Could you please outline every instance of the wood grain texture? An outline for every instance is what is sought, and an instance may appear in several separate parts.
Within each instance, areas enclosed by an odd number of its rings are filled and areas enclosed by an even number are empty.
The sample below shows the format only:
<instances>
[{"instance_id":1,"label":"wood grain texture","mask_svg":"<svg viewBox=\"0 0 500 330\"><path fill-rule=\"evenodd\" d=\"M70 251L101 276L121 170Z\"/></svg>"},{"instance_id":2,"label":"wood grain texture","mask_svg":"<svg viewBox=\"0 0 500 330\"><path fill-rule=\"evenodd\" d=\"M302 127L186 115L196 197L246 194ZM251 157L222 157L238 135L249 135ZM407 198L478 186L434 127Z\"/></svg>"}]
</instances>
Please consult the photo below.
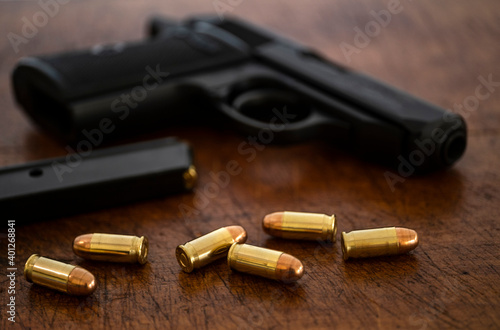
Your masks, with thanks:
<instances>
[{"instance_id":1,"label":"wood grain texture","mask_svg":"<svg viewBox=\"0 0 500 330\"><path fill-rule=\"evenodd\" d=\"M392 192L383 175L386 169L315 142L286 147L267 146L250 161L236 150L245 137L227 129L218 131L208 128L173 128L153 136L176 135L192 143L200 178L195 192L61 219L17 227L16 327L27 328L256 328L401 328L408 329L475 328L500 328L499 224L500 202L500 86L476 110L466 112L469 135L467 151L455 167L447 171L408 179ZM260 24L317 49L331 59L391 83L450 110L475 92L479 76L492 75L494 81L500 81L500 24L500 3L496 1L401 1L402 11L348 62L338 46L343 42L353 43L355 26L362 28L374 17L369 13L387 8L388 2L339 0L285 1L246 1L234 8L232 14ZM58 13L16 54L5 36L21 31L23 17L32 17L40 8L37 2L0 2L0 166L64 155L64 146L37 131L14 103L10 85L10 72L21 56L57 52L86 47L98 43L142 38L147 17L159 13L181 18L193 13L214 12L213 1L73 1L61 7ZM337 214L339 231L397 225L417 230L421 244L411 255L344 262L339 243L296 242L270 238L261 229L262 216L281 209ZM293 286L230 271L222 260L189 275L182 272L173 255L176 246L212 230L230 224L240 224L248 231L248 243L284 251L302 259L307 273ZM145 235L150 239L150 262L143 267L82 261L72 253L71 244L75 236L93 231ZM29 284L21 277L25 260L34 253L82 266L96 275L99 285L93 296L82 298L72 297ZM209 173L222 171L229 161L237 161L243 170L204 204L198 201L203 191L212 180ZM2 234L0 292L1 328L13 327L7 320L6 235ZM198 206L198 212L184 217L179 211L179 205ZM6 219L2 219L1 233L7 233Z\"/></svg>"}]
</instances>

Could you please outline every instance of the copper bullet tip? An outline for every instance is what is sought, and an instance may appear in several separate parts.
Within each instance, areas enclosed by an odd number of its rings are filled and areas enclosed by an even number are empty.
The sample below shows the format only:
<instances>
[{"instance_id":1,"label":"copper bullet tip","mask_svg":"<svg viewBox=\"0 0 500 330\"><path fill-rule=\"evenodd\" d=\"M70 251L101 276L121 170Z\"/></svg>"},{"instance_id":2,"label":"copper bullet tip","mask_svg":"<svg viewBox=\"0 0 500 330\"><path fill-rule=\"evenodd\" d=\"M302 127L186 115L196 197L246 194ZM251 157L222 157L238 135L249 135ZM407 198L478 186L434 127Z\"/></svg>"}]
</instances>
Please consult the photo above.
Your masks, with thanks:
<instances>
[{"instance_id":1,"label":"copper bullet tip","mask_svg":"<svg viewBox=\"0 0 500 330\"><path fill-rule=\"evenodd\" d=\"M304 269L303 265L300 260L288 254L283 253L278 260L276 268L276 273L277 279L287 282L297 281L299 279L303 276Z\"/></svg>"},{"instance_id":2,"label":"copper bullet tip","mask_svg":"<svg viewBox=\"0 0 500 330\"><path fill-rule=\"evenodd\" d=\"M78 236L74 239L73 246L73 250L75 254L81 257L85 258L90 251L91 247L91 242L93 235L94 234L86 234Z\"/></svg>"},{"instance_id":3,"label":"copper bullet tip","mask_svg":"<svg viewBox=\"0 0 500 330\"><path fill-rule=\"evenodd\" d=\"M96 281L94 276L88 271L82 268L77 266L70 274L68 279L67 288L67 293L75 295L88 295L94 292L96 288Z\"/></svg>"},{"instance_id":4,"label":"copper bullet tip","mask_svg":"<svg viewBox=\"0 0 500 330\"><path fill-rule=\"evenodd\" d=\"M283 236L282 235L281 229L282 229L283 218L284 212L277 212L266 215L263 220L262 225L263 230L268 234L272 236L279 237Z\"/></svg>"},{"instance_id":5,"label":"copper bullet tip","mask_svg":"<svg viewBox=\"0 0 500 330\"><path fill-rule=\"evenodd\" d=\"M235 243L241 244L245 243L247 239L247 235L246 231L243 227L235 225L231 226L228 226L224 228L231 234Z\"/></svg>"},{"instance_id":6,"label":"copper bullet tip","mask_svg":"<svg viewBox=\"0 0 500 330\"><path fill-rule=\"evenodd\" d=\"M416 248L417 247L419 242L417 233L414 230L405 228L397 227L396 228L396 233L398 238L399 244L399 252L403 254L408 252Z\"/></svg>"}]
</instances>

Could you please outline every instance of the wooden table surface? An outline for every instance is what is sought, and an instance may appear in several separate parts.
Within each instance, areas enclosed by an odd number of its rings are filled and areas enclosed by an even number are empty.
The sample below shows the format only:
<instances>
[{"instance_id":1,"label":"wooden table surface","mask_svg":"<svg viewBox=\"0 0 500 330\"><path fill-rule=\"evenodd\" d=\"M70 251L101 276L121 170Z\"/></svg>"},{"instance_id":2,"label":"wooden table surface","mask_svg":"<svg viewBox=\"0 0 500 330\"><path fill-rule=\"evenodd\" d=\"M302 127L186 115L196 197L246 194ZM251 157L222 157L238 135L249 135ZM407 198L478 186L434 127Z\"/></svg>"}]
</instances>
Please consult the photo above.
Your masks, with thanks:
<instances>
[{"instance_id":1,"label":"wooden table surface","mask_svg":"<svg viewBox=\"0 0 500 330\"><path fill-rule=\"evenodd\" d=\"M312 142L287 147L266 145L250 163L236 149L247 138L231 130L215 130L208 128L172 128L154 136L178 136L192 143L200 179L194 193L181 194L112 209L16 227L16 327L31 328L287 328L402 328L406 329L445 328L500 328L499 226L500 208L500 42L500 3L496 1L402 1L388 24L347 59L340 47L343 42L354 45L355 27L362 28L375 18L370 12L389 8L389 2L339 0L281 1L75 1L59 5L58 12L15 52L7 37L9 31L20 35L24 21L42 10L38 2L0 2L0 166L65 155L64 145L40 133L14 103L9 76L19 57L89 47L94 44L143 38L146 19L153 14L165 14L179 19L191 14L214 12L214 4L231 3L225 10L320 50L330 59L369 74L445 108L462 108L468 127L468 145L464 157L450 170L408 179L391 190L384 176L386 168L359 160L349 154ZM337 215L339 231L396 225L417 230L421 243L410 255L343 262L340 243L324 244L273 239L260 229L263 215L280 210L309 211ZM288 252L303 261L306 275L293 286L230 271L222 260L189 275L182 272L173 255L176 246L224 225L239 224L248 230L248 243ZM100 232L146 235L150 241L150 260L144 267L86 262L74 255L70 244L78 234ZM26 260L33 252L87 268L97 276L98 288L93 295L80 299L26 283L21 273ZM199 214L181 215L179 205L190 205L212 180L209 172L218 173L233 159L241 165L242 172L197 210ZM1 328L14 326L6 317L7 289L6 218L1 225ZM463 103L474 97L481 76L497 82L475 109Z\"/></svg>"}]
</instances>

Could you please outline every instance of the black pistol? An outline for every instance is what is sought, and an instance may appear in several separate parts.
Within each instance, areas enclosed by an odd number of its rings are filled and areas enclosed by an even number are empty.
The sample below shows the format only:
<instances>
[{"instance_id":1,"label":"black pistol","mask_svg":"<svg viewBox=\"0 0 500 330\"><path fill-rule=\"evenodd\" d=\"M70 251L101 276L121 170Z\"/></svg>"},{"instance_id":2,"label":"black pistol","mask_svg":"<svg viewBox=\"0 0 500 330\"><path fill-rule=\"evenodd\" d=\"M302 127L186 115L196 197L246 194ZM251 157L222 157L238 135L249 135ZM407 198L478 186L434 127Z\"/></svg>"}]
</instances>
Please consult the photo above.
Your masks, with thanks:
<instances>
[{"instance_id":1,"label":"black pistol","mask_svg":"<svg viewBox=\"0 0 500 330\"><path fill-rule=\"evenodd\" d=\"M376 80L328 61L312 50L238 19L221 20L216 16L201 16L187 19L180 23L161 18L151 19L148 29L151 37L141 42L121 43L61 54L22 58L15 69L12 78L16 99L38 125L67 142L78 146L78 142L122 137L175 125L196 122L209 125L225 125L262 138L260 142L287 143L315 139L346 148L365 158L396 166L403 161L411 162L418 171L430 171L450 166L463 155L466 145L466 125L462 117Z\"/></svg>"}]
</instances>

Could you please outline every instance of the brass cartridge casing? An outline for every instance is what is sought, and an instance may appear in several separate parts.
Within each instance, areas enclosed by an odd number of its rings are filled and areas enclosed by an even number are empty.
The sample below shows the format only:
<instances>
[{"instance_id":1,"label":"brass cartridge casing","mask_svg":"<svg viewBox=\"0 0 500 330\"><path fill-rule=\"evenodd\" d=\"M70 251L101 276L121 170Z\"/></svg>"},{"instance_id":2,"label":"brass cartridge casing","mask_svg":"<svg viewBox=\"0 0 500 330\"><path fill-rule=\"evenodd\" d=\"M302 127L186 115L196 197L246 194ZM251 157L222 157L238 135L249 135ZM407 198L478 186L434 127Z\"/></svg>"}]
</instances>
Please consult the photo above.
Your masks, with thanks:
<instances>
[{"instance_id":1,"label":"brass cartridge casing","mask_svg":"<svg viewBox=\"0 0 500 330\"><path fill-rule=\"evenodd\" d=\"M288 254L282 252L246 244L233 244L228 253L228 264L230 268L238 271L260 276L271 279L287 282L295 281L299 279L303 276L303 266L300 260Z\"/></svg>"},{"instance_id":2,"label":"brass cartridge casing","mask_svg":"<svg viewBox=\"0 0 500 330\"><path fill-rule=\"evenodd\" d=\"M198 178L198 175L196 169L194 165L191 165L183 174L184 183L185 187L187 190L191 190L194 186L195 185Z\"/></svg>"},{"instance_id":3,"label":"brass cartridge casing","mask_svg":"<svg viewBox=\"0 0 500 330\"><path fill-rule=\"evenodd\" d=\"M331 241L335 243L337 228L335 215L330 216L322 214L313 213L293 212L286 211L284 212L275 212L264 217L262 224L264 231L270 235L277 237L288 239L315 240Z\"/></svg>"},{"instance_id":4,"label":"brass cartridge casing","mask_svg":"<svg viewBox=\"0 0 500 330\"><path fill-rule=\"evenodd\" d=\"M33 254L26 262L24 270L24 276L27 281L43 286L73 295L88 295L94 292L96 288L96 284L95 277L88 271L78 266L71 265Z\"/></svg>"},{"instance_id":5,"label":"brass cartridge casing","mask_svg":"<svg viewBox=\"0 0 500 330\"><path fill-rule=\"evenodd\" d=\"M414 249L418 244L418 236L416 232L410 229L397 227L382 228L362 230L352 231L348 233L342 232L342 242L341 242L344 260L351 258L360 258L393 255L406 253Z\"/></svg>"},{"instance_id":6,"label":"brass cartridge casing","mask_svg":"<svg viewBox=\"0 0 500 330\"><path fill-rule=\"evenodd\" d=\"M176 258L183 271L190 273L195 269L200 268L216 260L224 257L233 243L245 243L247 236L245 229L240 226L227 226L211 232L198 238L188 242L183 245L179 245L176 249Z\"/></svg>"},{"instance_id":7,"label":"brass cartridge casing","mask_svg":"<svg viewBox=\"0 0 500 330\"><path fill-rule=\"evenodd\" d=\"M147 260L149 246L147 237L141 237L125 235L121 235L96 233L77 236L74 241L73 246L73 250L75 254L85 259L100 261L146 264Z\"/></svg>"}]
</instances>

